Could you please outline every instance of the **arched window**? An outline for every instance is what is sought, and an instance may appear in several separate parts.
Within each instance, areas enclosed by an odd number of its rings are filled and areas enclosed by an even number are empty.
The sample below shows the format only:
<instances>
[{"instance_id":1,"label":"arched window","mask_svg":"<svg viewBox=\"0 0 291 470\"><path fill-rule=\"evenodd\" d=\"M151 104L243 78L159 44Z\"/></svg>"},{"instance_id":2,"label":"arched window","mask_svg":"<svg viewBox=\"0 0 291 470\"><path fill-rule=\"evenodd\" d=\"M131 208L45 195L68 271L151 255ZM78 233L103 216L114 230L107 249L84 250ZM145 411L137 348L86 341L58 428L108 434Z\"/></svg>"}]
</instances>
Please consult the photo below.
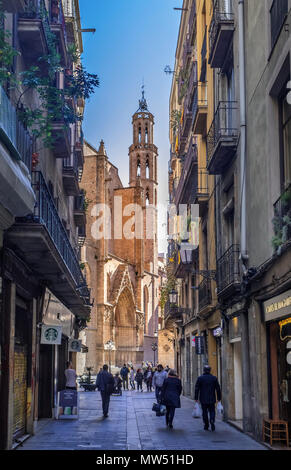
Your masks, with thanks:
<instances>
[{"instance_id":1,"label":"arched window","mask_svg":"<svg viewBox=\"0 0 291 470\"><path fill-rule=\"evenodd\" d=\"M146 179L149 179L150 177L150 173L149 162L149 158L147 155L146 164Z\"/></svg>"},{"instance_id":2,"label":"arched window","mask_svg":"<svg viewBox=\"0 0 291 470\"><path fill-rule=\"evenodd\" d=\"M148 143L148 128L146 125L145 132L145 143Z\"/></svg>"},{"instance_id":3,"label":"arched window","mask_svg":"<svg viewBox=\"0 0 291 470\"><path fill-rule=\"evenodd\" d=\"M138 140L139 143L141 143L141 126L139 125Z\"/></svg>"},{"instance_id":4,"label":"arched window","mask_svg":"<svg viewBox=\"0 0 291 470\"><path fill-rule=\"evenodd\" d=\"M140 160L138 156L137 163L137 177L140 177L141 167Z\"/></svg>"},{"instance_id":5,"label":"arched window","mask_svg":"<svg viewBox=\"0 0 291 470\"><path fill-rule=\"evenodd\" d=\"M146 190L146 205L148 206L150 203L150 192L148 187Z\"/></svg>"},{"instance_id":6,"label":"arched window","mask_svg":"<svg viewBox=\"0 0 291 470\"><path fill-rule=\"evenodd\" d=\"M147 286L144 286L144 322L144 333L146 334L148 330L148 303L149 299L148 290Z\"/></svg>"}]
</instances>

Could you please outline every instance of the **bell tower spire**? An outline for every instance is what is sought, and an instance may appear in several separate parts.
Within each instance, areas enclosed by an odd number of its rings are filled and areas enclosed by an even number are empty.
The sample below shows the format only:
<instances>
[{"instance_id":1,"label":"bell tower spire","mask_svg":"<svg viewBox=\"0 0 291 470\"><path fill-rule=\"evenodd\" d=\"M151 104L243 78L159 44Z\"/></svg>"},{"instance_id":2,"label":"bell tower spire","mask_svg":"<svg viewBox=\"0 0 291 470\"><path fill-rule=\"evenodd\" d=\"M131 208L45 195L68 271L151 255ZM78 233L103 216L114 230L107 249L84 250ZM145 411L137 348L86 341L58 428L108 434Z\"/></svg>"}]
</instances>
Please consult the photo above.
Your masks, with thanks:
<instances>
[{"instance_id":1,"label":"bell tower spire","mask_svg":"<svg viewBox=\"0 0 291 470\"><path fill-rule=\"evenodd\" d=\"M147 102L145 98L144 85L142 87L142 96L139 102L139 108L133 116L132 122L133 126L133 144L129 147L130 179L129 186L136 186L138 180L144 189L145 198L147 198L149 203L156 206L157 204L156 190L157 184L157 162L158 150L153 142L154 138L153 134L154 126L154 117L150 111L149 113Z\"/></svg>"}]
</instances>

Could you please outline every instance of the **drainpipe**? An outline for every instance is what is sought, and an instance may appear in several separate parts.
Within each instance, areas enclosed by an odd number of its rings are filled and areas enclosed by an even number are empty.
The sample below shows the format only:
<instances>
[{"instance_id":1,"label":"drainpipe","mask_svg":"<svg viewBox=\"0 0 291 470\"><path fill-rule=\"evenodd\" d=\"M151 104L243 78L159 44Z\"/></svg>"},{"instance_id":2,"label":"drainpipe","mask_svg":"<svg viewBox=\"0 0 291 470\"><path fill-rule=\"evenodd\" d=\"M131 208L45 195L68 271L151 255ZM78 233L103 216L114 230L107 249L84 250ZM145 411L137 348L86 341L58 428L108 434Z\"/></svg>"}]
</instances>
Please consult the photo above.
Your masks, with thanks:
<instances>
[{"instance_id":1,"label":"drainpipe","mask_svg":"<svg viewBox=\"0 0 291 470\"><path fill-rule=\"evenodd\" d=\"M238 0L238 13L239 35L239 72L240 94L240 143L241 147L240 162L240 183L241 205L241 215L240 244L241 248L240 259L243 272L245 275L247 272L246 262L248 261L246 237L246 102L245 57L245 39L244 16L244 0ZM252 430L252 413L251 390L250 356L248 310L247 306L244 312L240 315L241 321L241 334L242 374L242 382L243 386L242 391L243 413L243 428L244 432L248 432Z\"/></svg>"},{"instance_id":2,"label":"drainpipe","mask_svg":"<svg viewBox=\"0 0 291 470\"><path fill-rule=\"evenodd\" d=\"M240 258L244 275L247 271L245 264L248 259L246 245L246 91L245 68L245 42L244 19L244 0L239 0L238 5L239 40L239 77L240 99L240 143L241 147L240 162L240 183L241 205L241 215L240 243L241 249Z\"/></svg>"}]
</instances>

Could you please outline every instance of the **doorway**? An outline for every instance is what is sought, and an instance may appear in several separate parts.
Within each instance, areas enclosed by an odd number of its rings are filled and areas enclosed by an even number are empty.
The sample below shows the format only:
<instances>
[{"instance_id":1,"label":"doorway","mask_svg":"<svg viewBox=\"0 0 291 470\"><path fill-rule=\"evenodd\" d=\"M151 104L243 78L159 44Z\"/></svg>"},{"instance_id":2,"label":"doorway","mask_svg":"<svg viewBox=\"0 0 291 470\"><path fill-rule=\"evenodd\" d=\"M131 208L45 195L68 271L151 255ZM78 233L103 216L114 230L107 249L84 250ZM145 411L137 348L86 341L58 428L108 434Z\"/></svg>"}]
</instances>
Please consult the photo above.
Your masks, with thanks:
<instances>
[{"instance_id":1,"label":"doorway","mask_svg":"<svg viewBox=\"0 0 291 470\"><path fill-rule=\"evenodd\" d=\"M243 417L242 394L242 373L241 350L241 341L233 342L233 357L234 379L234 409L235 415L234 419L237 421L242 421Z\"/></svg>"}]
</instances>

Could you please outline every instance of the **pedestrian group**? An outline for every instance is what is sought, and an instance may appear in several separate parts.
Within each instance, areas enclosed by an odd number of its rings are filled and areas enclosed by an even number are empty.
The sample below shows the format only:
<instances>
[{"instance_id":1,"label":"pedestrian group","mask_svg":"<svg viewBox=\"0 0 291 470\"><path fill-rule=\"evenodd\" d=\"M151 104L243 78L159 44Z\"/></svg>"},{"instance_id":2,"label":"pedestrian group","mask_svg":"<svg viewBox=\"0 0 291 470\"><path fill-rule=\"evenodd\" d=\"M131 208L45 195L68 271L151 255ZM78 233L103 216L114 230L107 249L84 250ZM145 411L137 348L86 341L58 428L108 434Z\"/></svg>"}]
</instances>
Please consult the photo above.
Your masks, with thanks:
<instances>
[{"instance_id":1,"label":"pedestrian group","mask_svg":"<svg viewBox=\"0 0 291 470\"><path fill-rule=\"evenodd\" d=\"M104 419L108 417L110 398L111 394L122 395L122 385L124 390L129 390L129 384L132 390L135 390L135 381L137 386L137 391L143 392L143 382L145 382L148 393L154 388L157 402L153 407L157 412L157 416L165 415L166 422L166 426L172 429L176 408L181 408L181 403L180 396L182 392L182 384L180 379L174 369L164 368L160 363L154 370L150 364L141 368L135 372L133 367L124 364L119 373L114 376L108 372L108 366L104 365L97 376L96 385L101 394ZM215 418L216 412L215 407L217 400L219 409L222 410L221 399L221 389L217 377L211 374L211 366L205 365L203 374L197 379L195 387L195 408L192 417L200 417L199 411L197 415L197 408L202 408L202 415L205 431L209 430L209 422L211 427L211 431L215 431ZM73 375L71 363L65 372L67 379L68 388L73 385Z\"/></svg>"}]
</instances>

